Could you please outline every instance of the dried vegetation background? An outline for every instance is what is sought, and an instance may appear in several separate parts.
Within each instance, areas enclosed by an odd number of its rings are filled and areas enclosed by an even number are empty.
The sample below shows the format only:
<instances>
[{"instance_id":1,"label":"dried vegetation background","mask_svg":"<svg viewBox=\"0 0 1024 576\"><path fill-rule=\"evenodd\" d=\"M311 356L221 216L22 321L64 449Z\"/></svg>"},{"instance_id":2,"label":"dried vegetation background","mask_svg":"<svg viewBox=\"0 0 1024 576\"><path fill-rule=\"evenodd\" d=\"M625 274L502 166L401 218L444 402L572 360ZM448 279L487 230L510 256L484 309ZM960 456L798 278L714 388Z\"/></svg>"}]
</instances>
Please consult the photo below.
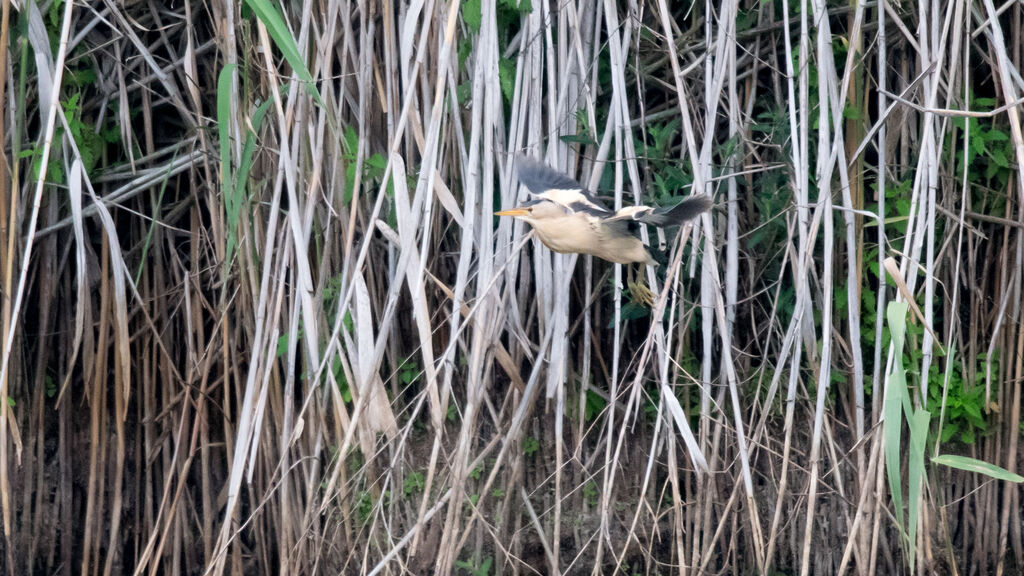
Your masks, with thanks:
<instances>
[{"instance_id":1,"label":"dried vegetation background","mask_svg":"<svg viewBox=\"0 0 1024 576\"><path fill-rule=\"evenodd\" d=\"M3 363L0 378L0 474L5 574L778 574L1013 573L1023 569L1020 490L994 467L952 468L948 456L969 456L1013 472L1018 467L1024 326L1022 322L1024 7L1019 1L725 0L707 3L614 0L209 0L3 0L0 27L0 251ZM663 266L645 271L659 297L653 311L629 303L620 266L547 252L520 223L491 216L524 196L516 178L515 153L527 153L571 174L614 204L671 203L686 193L711 193L717 207L693 225L647 238L666 252Z\"/></svg>"}]
</instances>

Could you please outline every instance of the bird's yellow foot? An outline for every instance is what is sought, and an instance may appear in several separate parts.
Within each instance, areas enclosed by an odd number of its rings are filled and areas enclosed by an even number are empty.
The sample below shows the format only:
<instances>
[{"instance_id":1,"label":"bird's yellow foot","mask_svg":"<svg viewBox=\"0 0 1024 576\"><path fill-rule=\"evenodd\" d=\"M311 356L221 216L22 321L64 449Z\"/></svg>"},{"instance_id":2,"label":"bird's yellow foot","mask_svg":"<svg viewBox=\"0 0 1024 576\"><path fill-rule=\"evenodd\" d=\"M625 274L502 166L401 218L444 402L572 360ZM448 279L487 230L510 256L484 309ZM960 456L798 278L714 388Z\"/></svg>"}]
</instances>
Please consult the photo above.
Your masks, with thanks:
<instances>
[{"instance_id":1,"label":"bird's yellow foot","mask_svg":"<svg viewBox=\"0 0 1024 576\"><path fill-rule=\"evenodd\" d=\"M637 281L630 278L627 283L631 296L631 301L639 305L642 305L648 308L653 308L655 301L655 295L646 285L642 280Z\"/></svg>"}]
</instances>

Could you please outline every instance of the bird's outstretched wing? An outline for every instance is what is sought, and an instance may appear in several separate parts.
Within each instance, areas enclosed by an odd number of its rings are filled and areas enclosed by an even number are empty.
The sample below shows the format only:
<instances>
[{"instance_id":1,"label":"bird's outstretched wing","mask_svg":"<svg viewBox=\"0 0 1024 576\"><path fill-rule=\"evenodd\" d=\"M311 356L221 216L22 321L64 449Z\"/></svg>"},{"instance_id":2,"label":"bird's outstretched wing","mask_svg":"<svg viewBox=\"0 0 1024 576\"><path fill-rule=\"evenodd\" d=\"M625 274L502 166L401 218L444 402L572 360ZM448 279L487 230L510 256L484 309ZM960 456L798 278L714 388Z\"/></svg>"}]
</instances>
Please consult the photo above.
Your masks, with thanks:
<instances>
[{"instance_id":1,"label":"bird's outstretched wing","mask_svg":"<svg viewBox=\"0 0 1024 576\"><path fill-rule=\"evenodd\" d=\"M606 222L627 221L635 221L658 227L678 226L696 217L707 210L713 205L710 197L706 195L699 195L686 198L674 206L666 207L633 206L620 209Z\"/></svg>"},{"instance_id":2,"label":"bird's outstretched wing","mask_svg":"<svg viewBox=\"0 0 1024 576\"><path fill-rule=\"evenodd\" d=\"M552 201L575 212L584 212L590 215L601 217L609 217L613 213L603 205L598 198L586 190L574 179L557 171L542 163L520 155L516 159L520 181L528 188L533 195Z\"/></svg>"}]
</instances>

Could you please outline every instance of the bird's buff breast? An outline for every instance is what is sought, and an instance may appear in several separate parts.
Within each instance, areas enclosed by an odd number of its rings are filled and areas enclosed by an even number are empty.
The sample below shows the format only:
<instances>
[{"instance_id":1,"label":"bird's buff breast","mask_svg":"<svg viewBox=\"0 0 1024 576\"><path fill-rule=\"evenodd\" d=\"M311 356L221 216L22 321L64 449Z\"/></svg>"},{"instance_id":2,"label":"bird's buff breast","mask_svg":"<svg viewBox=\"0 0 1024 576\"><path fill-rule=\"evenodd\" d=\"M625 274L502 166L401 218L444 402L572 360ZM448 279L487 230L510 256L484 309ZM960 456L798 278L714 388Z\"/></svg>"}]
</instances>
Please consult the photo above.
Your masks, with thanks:
<instances>
[{"instance_id":1,"label":"bird's buff breast","mask_svg":"<svg viewBox=\"0 0 1024 576\"><path fill-rule=\"evenodd\" d=\"M640 240L632 236L615 236L606 232L602 225L593 226L587 219L569 217L531 222L539 239L550 249L555 252L589 254L613 262L623 264L649 261L651 256Z\"/></svg>"}]
</instances>

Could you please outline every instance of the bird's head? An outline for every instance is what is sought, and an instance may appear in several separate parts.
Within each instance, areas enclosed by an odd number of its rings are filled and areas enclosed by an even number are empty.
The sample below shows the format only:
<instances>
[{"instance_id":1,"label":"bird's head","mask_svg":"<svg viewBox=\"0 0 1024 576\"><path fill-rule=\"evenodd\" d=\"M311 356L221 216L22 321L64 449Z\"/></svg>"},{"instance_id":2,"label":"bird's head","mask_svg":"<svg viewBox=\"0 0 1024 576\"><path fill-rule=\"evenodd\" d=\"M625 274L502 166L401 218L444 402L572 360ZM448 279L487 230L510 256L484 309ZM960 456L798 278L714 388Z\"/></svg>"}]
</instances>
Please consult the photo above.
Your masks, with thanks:
<instances>
[{"instance_id":1,"label":"bird's head","mask_svg":"<svg viewBox=\"0 0 1024 576\"><path fill-rule=\"evenodd\" d=\"M532 225L537 222L551 219L565 215L565 210L560 206L554 202L544 199L535 199L524 203L512 209L496 212L495 215L500 216L509 216L520 219Z\"/></svg>"}]
</instances>

